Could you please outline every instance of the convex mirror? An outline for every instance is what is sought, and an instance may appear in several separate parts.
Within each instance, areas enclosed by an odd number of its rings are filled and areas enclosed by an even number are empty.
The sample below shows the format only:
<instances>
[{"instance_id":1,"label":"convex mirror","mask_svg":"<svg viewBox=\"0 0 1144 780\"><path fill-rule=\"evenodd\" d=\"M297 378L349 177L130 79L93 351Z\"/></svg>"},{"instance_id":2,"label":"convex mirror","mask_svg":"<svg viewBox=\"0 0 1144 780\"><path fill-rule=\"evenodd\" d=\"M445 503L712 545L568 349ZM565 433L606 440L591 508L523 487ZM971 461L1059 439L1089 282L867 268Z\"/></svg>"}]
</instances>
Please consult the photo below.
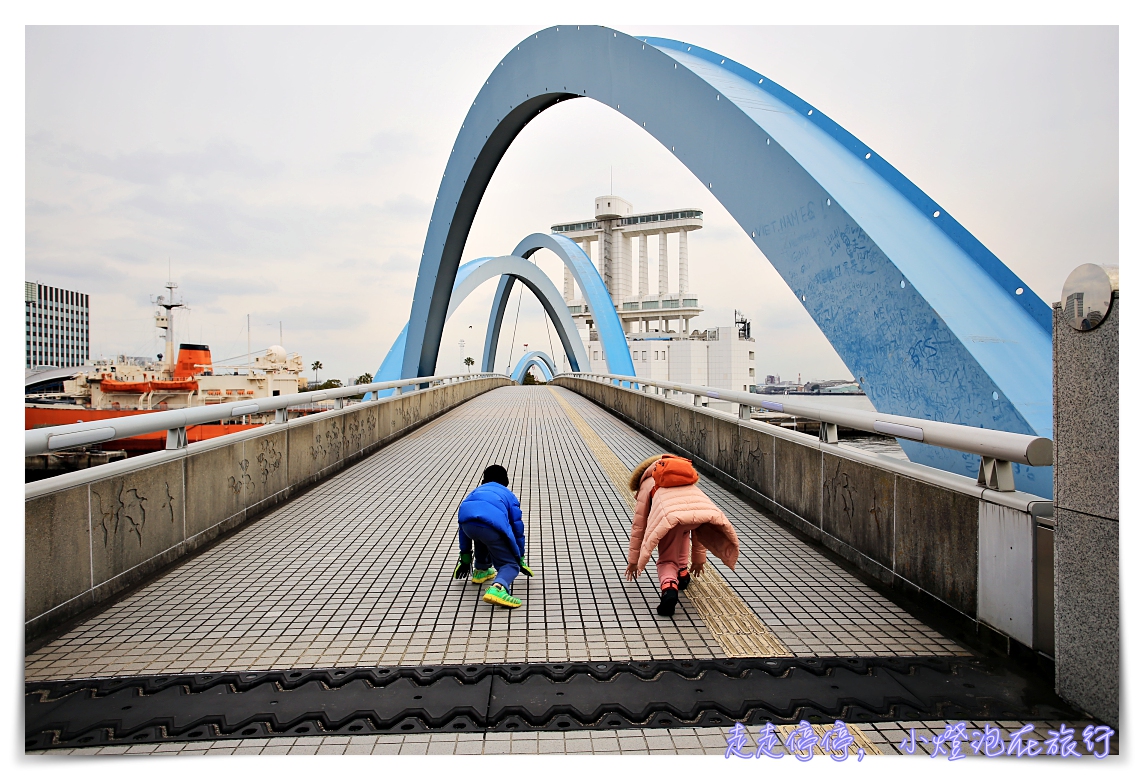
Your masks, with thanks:
<instances>
[{"instance_id":1,"label":"convex mirror","mask_svg":"<svg viewBox=\"0 0 1144 780\"><path fill-rule=\"evenodd\" d=\"M1105 319L1111 305L1113 282L1105 268L1095 264L1088 263L1079 266L1070 273L1064 285L1061 298L1062 312L1065 321L1076 330L1087 331L1096 327Z\"/></svg>"}]
</instances>

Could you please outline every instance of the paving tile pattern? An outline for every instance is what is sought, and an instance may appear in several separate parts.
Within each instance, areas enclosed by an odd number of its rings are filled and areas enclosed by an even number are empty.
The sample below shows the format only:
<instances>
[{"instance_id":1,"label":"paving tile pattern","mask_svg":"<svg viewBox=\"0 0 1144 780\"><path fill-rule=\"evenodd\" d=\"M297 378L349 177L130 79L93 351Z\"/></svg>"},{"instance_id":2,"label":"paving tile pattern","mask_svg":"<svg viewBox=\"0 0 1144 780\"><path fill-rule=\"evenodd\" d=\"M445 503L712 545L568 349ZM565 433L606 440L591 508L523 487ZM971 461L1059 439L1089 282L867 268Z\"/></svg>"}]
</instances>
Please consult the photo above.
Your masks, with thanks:
<instances>
[{"instance_id":1,"label":"paving tile pattern","mask_svg":"<svg viewBox=\"0 0 1144 780\"><path fill-rule=\"evenodd\" d=\"M620 659L722 658L721 649L692 606L683 600L673 622L654 615L659 593L653 577L622 581L631 513L548 387L497 389L467 403L277 509L25 657L26 679L343 666ZM744 548L737 572L715 564L737 593L796 655L950 654L965 651L897 608L733 494L705 480L704 485L736 525ZM478 586L449 578L456 559L456 508L487 464L504 463L524 509L529 559L538 576L518 579L515 592L526 605L512 612L482 603ZM580 396L558 389L629 467L657 450L653 443Z\"/></svg>"},{"instance_id":2,"label":"paving tile pattern","mask_svg":"<svg viewBox=\"0 0 1144 780\"><path fill-rule=\"evenodd\" d=\"M734 573L710 556L717 570L794 656L972 655L969 651L917 620L802 541L775 520L758 511L744 499L707 478L700 484L732 522L740 539L741 553ZM630 469L663 448L582 396L562 389L563 396Z\"/></svg>"},{"instance_id":3,"label":"paving tile pattern","mask_svg":"<svg viewBox=\"0 0 1144 780\"><path fill-rule=\"evenodd\" d=\"M708 567L701 573L695 573L689 590L682 594L683 601L696 610L724 653L729 657L748 658L787 656L791 654L766 627L752 610L731 588L715 567ZM631 470L598 434L555 388L550 388L582 438L610 478L634 517L636 499L629 486Z\"/></svg>"},{"instance_id":4,"label":"paving tile pattern","mask_svg":"<svg viewBox=\"0 0 1144 780\"><path fill-rule=\"evenodd\" d=\"M720 648L695 614L683 608L671 622L653 614L659 595L652 580L623 583L629 511L547 388L504 388L479 397L319 485L26 657L27 679L306 667L589 659L719 658ZM518 579L514 590L526 605L512 612L482 603L478 586L449 578L456 559L456 508L486 465L504 463L524 509L529 560L538 576Z\"/></svg>"}]
</instances>

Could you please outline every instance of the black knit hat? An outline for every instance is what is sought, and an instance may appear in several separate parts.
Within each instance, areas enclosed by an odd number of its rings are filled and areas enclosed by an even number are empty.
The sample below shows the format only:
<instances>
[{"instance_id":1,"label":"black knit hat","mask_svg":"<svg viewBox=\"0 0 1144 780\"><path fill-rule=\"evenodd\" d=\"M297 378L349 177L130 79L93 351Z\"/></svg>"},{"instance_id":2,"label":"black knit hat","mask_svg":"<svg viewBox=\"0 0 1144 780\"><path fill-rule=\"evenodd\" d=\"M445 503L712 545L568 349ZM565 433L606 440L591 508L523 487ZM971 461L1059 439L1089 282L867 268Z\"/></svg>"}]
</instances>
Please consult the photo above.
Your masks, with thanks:
<instances>
[{"instance_id":1,"label":"black knit hat","mask_svg":"<svg viewBox=\"0 0 1144 780\"><path fill-rule=\"evenodd\" d=\"M482 474L481 484L492 482L498 483L508 488L509 482L507 470L501 465L494 464L487 467Z\"/></svg>"}]
</instances>

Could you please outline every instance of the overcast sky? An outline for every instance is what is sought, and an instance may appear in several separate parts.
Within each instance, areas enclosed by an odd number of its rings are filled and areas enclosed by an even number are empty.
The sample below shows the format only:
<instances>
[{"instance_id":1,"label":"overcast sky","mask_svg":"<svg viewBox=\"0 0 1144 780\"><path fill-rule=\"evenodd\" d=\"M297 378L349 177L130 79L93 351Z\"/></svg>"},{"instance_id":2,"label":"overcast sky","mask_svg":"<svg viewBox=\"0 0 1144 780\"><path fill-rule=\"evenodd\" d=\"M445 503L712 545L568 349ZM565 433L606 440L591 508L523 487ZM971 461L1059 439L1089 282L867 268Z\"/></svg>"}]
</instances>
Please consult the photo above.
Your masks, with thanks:
<instances>
[{"instance_id":1,"label":"overcast sky","mask_svg":"<svg viewBox=\"0 0 1144 780\"><path fill-rule=\"evenodd\" d=\"M347 378L375 370L406 319L435 191L464 115L491 68L533 28L28 28L26 40L26 278L91 294L93 355L155 354L162 349L148 297L163 292L169 260L190 309L181 315L178 340L208 343L217 359L245 354L249 312L255 351L278 341L281 321L284 346L324 365L323 377ZM1080 262L1118 263L1118 39L1115 27L987 28L659 27L623 26L624 33L679 38L734 58L794 91L875 149L958 219L1047 302L1059 297L1064 277ZM613 188L641 211L693 206L705 211L705 228L690 236L691 287L707 310L692 326L730 325L736 307L753 320L759 373L808 378L849 377L849 373L773 269L712 196L673 156L632 123L591 100L574 100L545 112L520 135L500 165L480 209L462 259L507 253L524 235L591 214L593 198ZM464 303L446 329L438 370L457 370L462 337L468 354L479 359L493 282ZM521 303L513 354L550 343L540 307L527 293ZM550 255L538 262L561 287L561 268ZM499 363L505 362L514 332L511 321L504 328Z\"/></svg>"}]
</instances>

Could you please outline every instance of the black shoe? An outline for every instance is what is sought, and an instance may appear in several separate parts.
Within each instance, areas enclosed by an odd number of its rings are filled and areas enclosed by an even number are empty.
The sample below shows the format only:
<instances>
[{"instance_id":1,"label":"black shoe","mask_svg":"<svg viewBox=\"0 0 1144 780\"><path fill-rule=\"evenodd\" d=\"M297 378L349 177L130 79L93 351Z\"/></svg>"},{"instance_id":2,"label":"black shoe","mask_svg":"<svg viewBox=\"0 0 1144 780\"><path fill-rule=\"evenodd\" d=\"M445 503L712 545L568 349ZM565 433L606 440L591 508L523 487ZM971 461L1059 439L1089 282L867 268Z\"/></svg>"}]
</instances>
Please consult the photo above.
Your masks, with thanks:
<instances>
[{"instance_id":1,"label":"black shoe","mask_svg":"<svg viewBox=\"0 0 1144 780\"><path fill-rule=\"evenodd\" d=\"M669 617L673 617L678 600L678 589L671 587L667 587L661 591L661 601L657 608L657 612L660 616Z\"/></svg>"},{"instance_id":2,"label":"black shoe","mask_svg":"<svg viewBox=\"0 0 1144 780\"><path fill-rule=\"evenodd\" d=\"M691 583L691 577L690 573L686 571L681 572L678 581L678 590L681 592L685 591Z\"/></svg>"}]
</instances>

